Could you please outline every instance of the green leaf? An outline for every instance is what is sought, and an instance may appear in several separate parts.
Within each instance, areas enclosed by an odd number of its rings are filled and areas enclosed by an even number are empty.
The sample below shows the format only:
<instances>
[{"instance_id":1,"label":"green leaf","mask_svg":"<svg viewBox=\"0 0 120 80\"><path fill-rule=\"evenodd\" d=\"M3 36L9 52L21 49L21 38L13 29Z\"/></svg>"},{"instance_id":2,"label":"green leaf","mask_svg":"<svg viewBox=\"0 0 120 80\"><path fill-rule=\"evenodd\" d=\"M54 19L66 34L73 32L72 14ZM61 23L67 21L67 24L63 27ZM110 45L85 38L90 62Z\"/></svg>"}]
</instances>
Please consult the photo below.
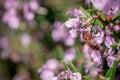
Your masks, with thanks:
<instances>
[{"instance_id":1,"label":"green leaf","mask_svg":"<svg viewBox=\"0 0 120 80\"><path fill-rule=\"evenodd\" d=\"M73 72L78 72L74 65L73 66L72 62L69 62L70 68Z\"/></svg>"},{"instance_id":2,"label":"green leaf","mask_svg":"<svg viewBox=\"0 0 120 80\"><path fill-rule=\"evenodd\" d=\"M117 48L118 44L116 43L112 44L111 45L112 48Z\"/></svg>"},{"instance_id":3,"label":"green leaf","mask_svg":"<svg viewBox=\"0 0 120 80\"><path fill-rule=\"evenodd\" d=\"M56 48L52 50L52 52L56 58L56 59L61 60L62 60L64 56L64 52L62 48L63 47L57 46Z\"/></svg>"},{"instance_id":4,"label":"green leaf","mask_svg":"<svg viewBox=\"0 0 120 80\"><path fill-rule=\"evenodd\" d=\"M105 76L107 78L110 80L114 80L115 72L116 74L116 69L118 62L116 59L113 64L109 70L107 72Z\"/></svg>"},{"instance_id":5,"label":"green leaf","mask_svg":"<svg viewBox=\"0 0 120 80\"><path fill-rule=\"evenodd\" d=\"M80 10L84 11L82 12L87 16L85 17L91 18L90 14L84 9L81 7L80 6Z\"/></svg>"},{"instance_id":6,"label":"green leaf","mask_svg":"<svg viewBox=\"0 0 120 80\"><path fill-rule=\"evenodd\" d=\"M68 64L66 62L62 61L63 65L64 65L65 69L69 69Z\"/></svg>"},{"instance_id":7,"label":"green leaf","mask_svg":"<svg viewBox=\"0 0 120 80\"><path fill-rule=\"evenodd\" d=\"M102 12L100 12L101 18L105 21L106 18L105 17L104 13Z\"/></svg>"},{"instance_id":8,"label":"green leaf","mask_svg":"<svg viewBox=\"0 0 120 80\"><path fill-rule=\"evenodd\" d=\"M95 24L97 24L102 28L104 28L103 24L97 19L95 22Z\"/></svg>"},{"instance_id":9,"label":"green leaf","mask_svg":"<svg viewBox=\"0 0 120 80\"><path fill-rule=\"evenodd\" d=\"M116 20L120 18L120 10L119 13L115 16L111 22L115 22Z\"/></svg>"},{"instance_id":10,"label":"green leaf","mask_svg":"<svg viewBox=\"0 0 120 80\"><path fill-rule=\"evenodd\" d=\"M83 70L84 66L84 63L85 62L81 63L78 71L81 73L83 73L84 69Z\"/></svg>"},{"instance_id":11,"label":"green leaf","mask_svg":"<svg viewBox=\"0 0 120 80\"><path fill-rule=\"evenodd\" d=\"M89 12L87 13L93 13L99 11L96 9L90 9L85 11Z\"/></svg>"}]
</instances>

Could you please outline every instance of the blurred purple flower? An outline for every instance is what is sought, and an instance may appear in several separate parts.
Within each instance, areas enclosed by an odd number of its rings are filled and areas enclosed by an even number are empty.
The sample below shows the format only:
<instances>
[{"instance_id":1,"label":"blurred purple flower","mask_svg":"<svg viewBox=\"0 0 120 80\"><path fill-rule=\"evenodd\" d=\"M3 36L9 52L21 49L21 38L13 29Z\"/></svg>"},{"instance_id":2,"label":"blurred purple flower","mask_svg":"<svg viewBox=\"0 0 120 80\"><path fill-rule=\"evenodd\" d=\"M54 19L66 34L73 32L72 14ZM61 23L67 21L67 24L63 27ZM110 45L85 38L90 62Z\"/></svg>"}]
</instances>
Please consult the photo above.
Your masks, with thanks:
<instances>
[{"instance_id":1,"label":"blurred purple flower","mask_svg":"<svg viewBox=\"0 0 120 80\"><path fill-rule=\"evenodd\" d=\"M69 36L67 37L66 37L64 42L65 44L65 45L69 46L73 46L75 41L75 40Z\"/></svg>"},{"instance_id":2,"label":"blurred purple flower","mask_svg":"<svg viewBox=\"0 0 120 80\"><path fill-rule=\"evenodd\" d=\"M30 34L26 33L23 33L20 37L21 44L25 47L29 46L31 42L31 38Z\"/></svg>"},{"instance_id":3,"label":"blurred purple flower","mask_svg":"<svg viewBox=\"0 0 120 80\"><path fill-rule=\"evenodd\" d=\"M70 46L74 45L74 40L71 36L70 38L70 34L65 26L64 28L62 24L62 23L58 21L56 21L55 23L54 21L53 27L52 36L53 40L57 42L60 41L64 41L65 45ZM77 34L76 32L75 34ZM75 37L74 35L73 37ZM73 34L72 33L72 35L73 35Z\"/></svg>"},{"instance_id":4,"label":"blurred purple flower","mask_svg":"<svg viewBox=\"0 0 120 80\"><path fill-rule=\"evenodd\" d=\"M45 80L53 80L54 76L54 72L50 70L44 70L40 76L40 79Z\"/></svg>"},{"instance_id":5,"label":"blurred purple flower","mask_svg":"<svg viewBox=\"0 0 120 80\"><path fill-rule=\"evenodd\" d=\"M79 18L81 16L85 16L85 14L79 9L72 9L68 10L66 14L69 15L67 14L72 14L76 17Z\"/></svg>"},{"instance_id":6,"label":"blurred purple flower","mask_svg":"<svg viewBox=\"0 0 120 80\"><path fill-rule=\"evenodd\" d=\"M3 22L8 24L10 28L15 29L17 29L18 28L20 24L20 20L17 15L17 13L15 9L11 9L6 12L5 13L3 17Z\"/></svg>"},{"instance_id":7,"label":"blurred purple flower","mask_svg":"<svg viewBox=\"0 0 120 80\"><path fill-rule=\"evenodd\" d=\"M91 55L91 50L87 44L86 43L83 47L83 51L85 59L86 59L86 63L84 67L85 71L85 73L88 73L90 69L91 66L95 64L93 63L95 62L91 61L91 57L90 53Z\"/></svg>"},{"instance_id":8,"label":"blurred purple flower","mask_svg":"<svg viewBox=\"0 0 120 80\"><path fill-rule=\"evenodd\" d=\"M111 0L91 0L93 4L94 7L98 9L103 11L105 14L109 15L113 15L114 14L115 15L118 11L120 6L119 3L120 5L120 0L115 0L117 1Z\"/></svg>"},{"instance_id":9,"label":"blurred purple flower","mask_svg":"<svg viewBox=\"0 0 120 80\"><path fill-rule=\"evenodd\" d=\"M89 4L91 0L85 0L85 5L88 5Z\"/></svg>"},{"instance_id":10,"label":"blurred purple flower","mask_svg":"<svg viewBox=\"0 0 120 80\"><path fill-rule=\"evenodd\" d=\"M29 3L30 9L33 11L37 10L39 7L38 1L36 0L31 0Z\"/></svg>"},{"instance_id":11,"label":"blurred purple flower","mask_svg":"<svg viewBox=\"0 0 120 80\"><path fill-rule=\"evenodd\" d=\"M23 8L24 12L24 16L26 20L30 21L34 19L34 14L30 9L30 7L29 3L24 3Z\"/></svg>"},{"instance_id":12,"label":"blurred purple flower","mask_svg":"<svg viewBox=\"0 0 120 80\"><path fill-rule=\"evenodd\" d=\"M5 9L9 9L8 10L12 8L17 8L18 5L19 7L18 1L16 0L6 0L4 4Z\"/></svg>"},{"instance_id":13,"label":"blurred purple flower","mask_svg":"<svg viewBox=\"0 0 120 80\"><path fill-rule=\"evenodd\" d=\"M3 37L1 38L0 39L0 47L4 49L8 47L8 42L9 44L8 39L7 37Z\"/></svg>"},{"instance_id":14,"label":"blurred purple flower","mask_svg":"<svg viewBox=\"0 0 120 80\"><path fill-rule=\"evenodd\" d=\"M62 27L62 23L58 21L57 21L55 22L54 22L53 26L52 37L54 41L61 41L65 39L68 34L66 29L63 27L62 29L61 25Z\"/></svg>"},{"instance_id":15,"label":"blurred purple flower","mask_svg":"<svg viewBox=\"0 0 120 80\"><path fill-rule=\"evenodd\" d=\"M77 30L73 29L69 31L70 35L72 38L76 38L78 34L77 35Z\"/></svg>"},{"instance_id":16,"label":"blurred purple flower","mask_svg":"<svg viewBox=\"0 0 120 80\"><path fill-rule=\"evenodd\" d=\"M74 48L70 48L66 50L65 53L64 59L66 63L67 62L71 61L76 57L76 53Z\"/></svg>"},{"instance_id":17,"label":"blurred purple flower","mask_svg":"<svg viewBox=\"0 0 120 80\"><path fill-rule=\"evenodd\" d=\"M13 29L17 29L19 27L20 23L20 18L18 17L23 17L24 14L24 18L28 21L29 21L29 22L33 20L35 15L34 16L34 11L38 9L39 8L39 4L38 4L37 0L31 0L27 2L26 1L18 0L6 0L4 4L4 6L7 11L4 13L3 20L4 23L8 24L9 27ZM23 15L20 14L23 13Z\"/></svg>"},{"instance_id":18,"label":"blurred purple flower","mask_svg":"<svg viewBox=\"0 0 120 80\"><path fill-rule=\"evenodd\" d=\"M52 80L53 79L55 75L54 71L59 67L60 67L58 61L55 59L49 59L38 71L39 75L40 73L40 78L43 80Z\"/></svg>"}]
</instances>

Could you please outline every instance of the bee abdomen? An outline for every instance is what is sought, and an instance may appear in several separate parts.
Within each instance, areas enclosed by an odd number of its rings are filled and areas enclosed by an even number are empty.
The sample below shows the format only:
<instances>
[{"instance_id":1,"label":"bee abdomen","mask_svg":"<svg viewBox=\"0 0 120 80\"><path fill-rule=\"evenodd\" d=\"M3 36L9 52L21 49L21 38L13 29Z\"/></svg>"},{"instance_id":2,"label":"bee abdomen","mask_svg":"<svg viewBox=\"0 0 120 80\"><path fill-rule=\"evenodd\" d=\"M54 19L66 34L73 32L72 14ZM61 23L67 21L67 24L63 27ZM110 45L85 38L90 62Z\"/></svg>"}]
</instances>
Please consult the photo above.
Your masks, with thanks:
<instances>
[{"instance_id":1,"label":"bee abdomen","mask_svg":"<svg viewBox=\"0 0 120 80\"><path fill-rule=\"evenodd\" d=\"M95 42L90 40L90 41L87 42L88 46L92 49L97 50L101 49L100 48L99 44L95 43Z\"/></svg>"}]
</instances>

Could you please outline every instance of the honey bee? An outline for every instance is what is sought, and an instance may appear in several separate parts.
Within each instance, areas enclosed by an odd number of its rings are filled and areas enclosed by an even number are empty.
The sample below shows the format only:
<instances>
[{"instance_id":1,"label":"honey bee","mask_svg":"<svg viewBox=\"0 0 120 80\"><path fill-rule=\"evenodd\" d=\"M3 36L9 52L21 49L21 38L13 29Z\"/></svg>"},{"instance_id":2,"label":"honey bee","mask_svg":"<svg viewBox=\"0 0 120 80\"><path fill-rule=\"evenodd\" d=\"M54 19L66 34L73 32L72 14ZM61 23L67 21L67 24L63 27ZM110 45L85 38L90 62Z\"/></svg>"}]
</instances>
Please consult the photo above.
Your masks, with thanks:
<instances>
[{"instance_id":1,"label":"honey bee","mask_svg":"<svg viewBox=\"0 0 120 80\"><path fill-rule=\"evenodd\" d=\"M93 40L92 41L93 36L92 36L91 32L83 32L83 37L84 41L91 49L98 50L100 49L100 45L98 44Z\"/></svg>"}]
</instances>

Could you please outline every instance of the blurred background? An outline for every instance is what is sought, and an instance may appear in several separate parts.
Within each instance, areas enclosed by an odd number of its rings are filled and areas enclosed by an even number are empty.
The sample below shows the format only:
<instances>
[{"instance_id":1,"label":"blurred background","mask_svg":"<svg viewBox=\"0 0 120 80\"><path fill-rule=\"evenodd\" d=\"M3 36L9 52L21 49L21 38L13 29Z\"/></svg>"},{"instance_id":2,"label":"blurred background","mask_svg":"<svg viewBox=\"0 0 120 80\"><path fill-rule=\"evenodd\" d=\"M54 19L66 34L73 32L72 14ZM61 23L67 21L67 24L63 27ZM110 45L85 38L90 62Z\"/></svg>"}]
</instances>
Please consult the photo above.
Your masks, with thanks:
<instances>
[{"instance_id":1,"label":"blurred background","mask_svg":"<svg viewBox=\"0 0 120 80\"><path fill-rule=\"evenodd\" d=\"M87 7L87 0L0 0L0 80L42 80L40 79L40 75L39 73L40 69L45 62L50 59L54 59L60 62L63 60L69 59L70 61L74 60L73 63L76 64L75 62L80 63L79 60L82 55L80 51L82 48L80 44L79 39L74 39L70 38L67 28L61 29L62 24L69 18L66 14L67 11L72 8L79 8L80 6Z\"/></svg>"}]
</instances>

